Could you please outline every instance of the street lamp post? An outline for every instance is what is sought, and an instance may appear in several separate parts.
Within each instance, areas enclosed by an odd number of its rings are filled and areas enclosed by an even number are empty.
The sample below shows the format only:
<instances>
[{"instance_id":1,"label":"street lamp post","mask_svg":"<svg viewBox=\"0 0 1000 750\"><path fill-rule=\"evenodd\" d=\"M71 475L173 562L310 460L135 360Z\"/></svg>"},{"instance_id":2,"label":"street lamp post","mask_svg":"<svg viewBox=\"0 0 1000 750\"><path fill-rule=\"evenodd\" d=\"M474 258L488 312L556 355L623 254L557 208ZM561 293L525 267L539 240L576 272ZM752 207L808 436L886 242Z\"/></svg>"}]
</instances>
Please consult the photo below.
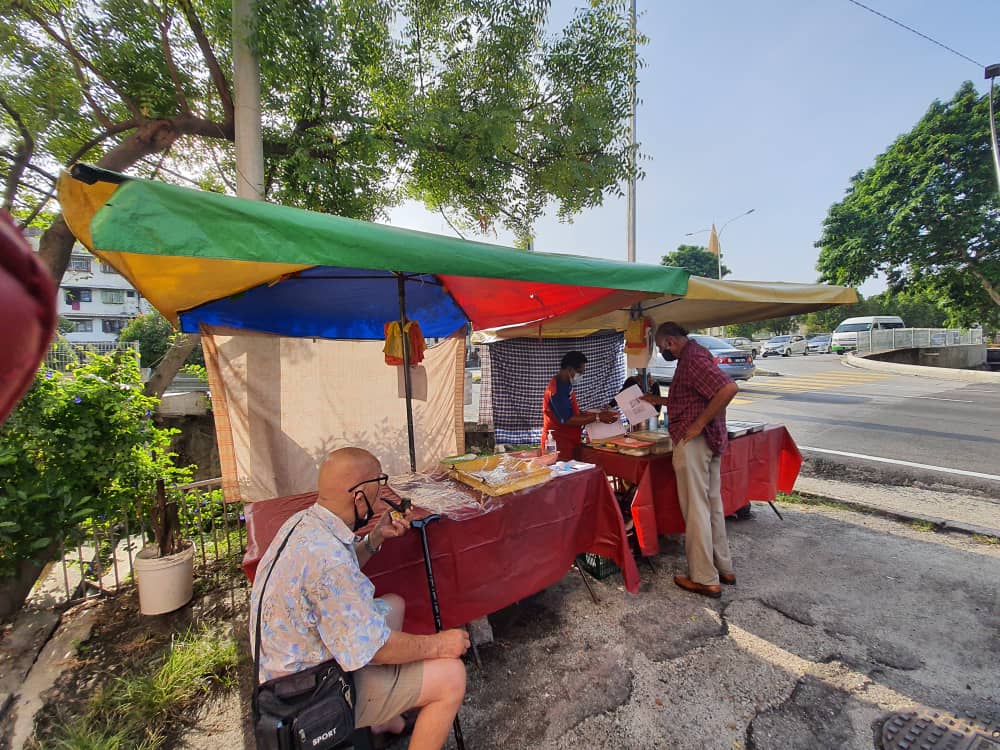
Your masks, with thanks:
<instances>
[{"instance_id":1,"label":"street lamp post","mask_svg":"<svg viewBox=\"0 0 1000 750\"><path fill-rule=\"evenodd\" d=\"M996 123L996 117L994 109L994 79L1000 76L1000 64L996 64L985 67L985 77L989 82L989 109L992 152L993 156L998 186L1000 190L1000 144L998 144L998 139Z\"/></svg>"},{"instance_id":2,"label":"street lamp post","mask_svg":"<svg viewBox=\"0 0 1000 750\"><path fill-rule=\"evenodd\" d=\"M717 255L718 269L718 278L722 280L721 261L721 236L724 230L728 225L737 220L755 212L755 208L751 208L746 211L726 221L717 232L716 236L719 241L719 251ZM683 236L688 237L703 233L712 230L709 228L687 233Z\"/></svg>"}]
</instances>

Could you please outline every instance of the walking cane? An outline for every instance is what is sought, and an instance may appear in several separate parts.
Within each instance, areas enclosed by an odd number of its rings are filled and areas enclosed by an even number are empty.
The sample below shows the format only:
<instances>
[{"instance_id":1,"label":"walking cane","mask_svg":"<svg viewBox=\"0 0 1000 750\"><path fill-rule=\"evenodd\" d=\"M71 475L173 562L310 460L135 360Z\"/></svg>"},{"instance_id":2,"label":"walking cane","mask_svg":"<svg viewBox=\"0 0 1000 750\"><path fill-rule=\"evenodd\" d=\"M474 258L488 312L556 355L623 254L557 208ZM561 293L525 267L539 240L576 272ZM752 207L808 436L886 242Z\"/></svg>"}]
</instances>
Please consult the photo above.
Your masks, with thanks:
<instances>
[{"instance_id":1,"label":"walking cane","mask_svg":"<svg viewBox=\"0 0 1000 750\"><path fill-rule=\"evenodd\" d=\"M421 537L426 576L428 581L432 611L436 629L439 633L442 629L442 623L436 585L433 573L426 526L442 517L437 514L432 514L423 518L414 520L410 522L411 527L418 529ZM459 718L457 712L453 725L456 743L458 750L465 750L464 741Z\"/></svg>"}]
</instances>

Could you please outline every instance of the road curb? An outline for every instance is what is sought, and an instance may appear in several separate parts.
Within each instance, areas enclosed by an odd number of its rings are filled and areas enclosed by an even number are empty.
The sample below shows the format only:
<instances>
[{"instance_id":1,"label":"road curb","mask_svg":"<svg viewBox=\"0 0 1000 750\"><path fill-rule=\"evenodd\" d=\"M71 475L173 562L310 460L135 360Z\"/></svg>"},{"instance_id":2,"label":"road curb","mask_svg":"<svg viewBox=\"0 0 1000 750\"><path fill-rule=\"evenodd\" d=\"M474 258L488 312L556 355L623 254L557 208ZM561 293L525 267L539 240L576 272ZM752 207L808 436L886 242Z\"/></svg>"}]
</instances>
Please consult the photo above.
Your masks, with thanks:
<instances>
[{"instance_id":1,"label":"road curb","mask_svg":"<svg viewBox=\"0 0 1000 750\"><path fill-rule=\"evenodd\" d=\"M795 494L801 497L830 503L864 513L902 522L918 522L927 523L933 526L936 532L951 532L992 538L1000 541L1000 530L916 513L910 513L887 509L880 506L857 501L831 497L817 493L796 490Z\"/></svg>"},{"instance_id":2,"label":"road curb","mask_svg":"<svg viewBox=\"0 0 1000 750\"><path fill-rule=\"evenodd\" d=\"M991 383L1000 384L1000 372L996 372L933 367L882 362L865 358L848 352L844 361L845 365L852 367L887 373L956 381L970 383Z\"/></svg>"}]
</instances>

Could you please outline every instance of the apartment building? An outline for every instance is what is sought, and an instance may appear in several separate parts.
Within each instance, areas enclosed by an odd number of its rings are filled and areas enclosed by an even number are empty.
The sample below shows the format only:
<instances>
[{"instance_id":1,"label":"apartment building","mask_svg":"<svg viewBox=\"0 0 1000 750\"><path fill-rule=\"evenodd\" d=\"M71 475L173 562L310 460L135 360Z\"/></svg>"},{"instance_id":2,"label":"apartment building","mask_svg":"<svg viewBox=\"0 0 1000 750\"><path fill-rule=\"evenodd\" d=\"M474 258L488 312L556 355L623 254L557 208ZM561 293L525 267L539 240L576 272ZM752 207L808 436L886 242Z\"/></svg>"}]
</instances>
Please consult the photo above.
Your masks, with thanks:
<instances>
[{"instance_id":1,"label":"apartment building","mask_svg":"<svg viewBox=\"0 0 1000 750\"><path fill-rule=\"evenodd\" d=\"M77 242L73 249L69 265L63 279L58 297L58 314L63 320L71 322L75 328L63 335L71 342L115 342L119 333L130 320L151 310L151 306L114 268L95 257ZM36 253L38 249L39 232L28 230L25 234Z\"/></svg>"}]
</instances>

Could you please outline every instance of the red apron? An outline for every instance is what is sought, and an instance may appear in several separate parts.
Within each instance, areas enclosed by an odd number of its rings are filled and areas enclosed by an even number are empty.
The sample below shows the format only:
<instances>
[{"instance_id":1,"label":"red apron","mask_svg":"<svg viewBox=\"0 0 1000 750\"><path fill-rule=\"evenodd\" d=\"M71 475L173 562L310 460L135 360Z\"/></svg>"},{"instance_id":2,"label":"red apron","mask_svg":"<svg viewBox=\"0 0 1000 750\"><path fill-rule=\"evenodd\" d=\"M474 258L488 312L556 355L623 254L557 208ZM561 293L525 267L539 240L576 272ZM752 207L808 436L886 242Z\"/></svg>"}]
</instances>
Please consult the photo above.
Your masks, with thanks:
<instances>
[{"instance_id":1,"label":"red apron","mask_svg":"<svg viewBox=\"0 0 1000 750\"><path fill-rule=\"evenodd\" d=\"M562 424L551 406L551 400L557 391L557 377L553 377L546 389L543 399L543 420L541 442L541 451L544 453L548 432L552 432L555 439L560 460L567 461L572 460L575 456L575 450L582 442L582 426ZM581 414L577 402L575 393L571 392L570 397L574 416Z\"/></svg>"}]
</instances>

